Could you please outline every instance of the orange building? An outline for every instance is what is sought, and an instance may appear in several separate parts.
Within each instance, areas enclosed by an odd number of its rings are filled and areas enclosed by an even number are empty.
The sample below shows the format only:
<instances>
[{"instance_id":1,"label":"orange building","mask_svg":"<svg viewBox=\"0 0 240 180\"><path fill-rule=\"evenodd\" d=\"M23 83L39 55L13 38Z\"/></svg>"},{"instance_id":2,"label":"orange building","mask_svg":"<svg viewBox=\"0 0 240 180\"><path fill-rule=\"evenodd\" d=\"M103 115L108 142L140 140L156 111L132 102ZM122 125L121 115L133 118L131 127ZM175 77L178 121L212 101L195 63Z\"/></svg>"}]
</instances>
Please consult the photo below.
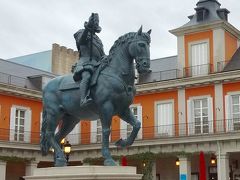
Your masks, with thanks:
<instances>
[{"instance_id":1,"label":"orange building","mask_svg":"<svg viewBox=\"0 0 240 180\"><path fill-rule=\"evenodd\" d=\"M137 84L137 95L131 108L135 117L142 122L142 127L134 144L126 149L119 149L114 146L114 142L121 138L126 138L133 128L116 117L112 118L112 128L110 149L113 155L118 156L127 155L128 164L136 166L139 173L150 171L154 179L174 180L183 178L195 180L199 180L199 154L202 150L205 155L207 179L236 179L240 177L240 63L240 31L228 22L229 10L222 8L218 0L199 0L196 5L194 16L189 16L190 21L184 25L169 31L177 37L178 55L159 59L151 60L151 73L139 76ZM51 155L42 158L39 149L39 133L41 118L41 87L52 74L34 69L34 73L25 76L26 81L21 85L18 79L13 81L10 77L23 75L1 75L0 88L0 144L0 161L0 172L6 172L6 179L10 179L12 169L18 167L18 176L31 174L34 167L48 166L52 159ZM83 121L75 128L67 138L72 145L72 151L70 157L70 162L84 162L91 157L91 161L101 165L101 160L97 159L101 156L101 124L99 120L94 122ZM16 64L10 63L5 68L14 66L18 68ZM3 65L10 62L0 61ZM14 70L8 70L7 72L15 73ZM9 81L3 82L5 76ZM176 159L180 164L176 166Z\"/></svg>"},{"instance_id":2,"label":"orange building","mask_svg":"<svg viewBox=\"0 0 240 180\"><path fill-rule=\"evenodd\" d=\"M42 105L41 98L41 91L43 86L47 81L56 76L51 73L32 68L7 61L0 60L0 70L1 68L0 77L0 144L0 179L11 179L17 179L21 176L23 176L30 171L27 167L31 167L31 161L37 158L33 154L37 152L38 155L39 153L40 122L41 118Z\"/></svg>"}]
</instances>

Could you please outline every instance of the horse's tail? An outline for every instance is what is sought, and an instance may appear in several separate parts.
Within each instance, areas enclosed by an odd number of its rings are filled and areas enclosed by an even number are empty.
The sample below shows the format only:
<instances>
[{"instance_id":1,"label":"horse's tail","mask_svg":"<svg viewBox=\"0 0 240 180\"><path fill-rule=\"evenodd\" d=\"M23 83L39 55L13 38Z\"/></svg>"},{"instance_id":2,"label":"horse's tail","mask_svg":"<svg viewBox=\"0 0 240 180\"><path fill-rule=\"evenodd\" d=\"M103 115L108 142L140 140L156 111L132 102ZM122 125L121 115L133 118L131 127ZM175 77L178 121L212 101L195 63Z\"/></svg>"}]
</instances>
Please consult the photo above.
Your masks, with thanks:
<instances>
[{"instance_id":1,"label":"horse's tail","mask_svg":"<svg viewBox=\"0 0 240 180\"><path fill-rule=\"evenodd\" d=\"M49 147L49 143L46 135L47 121L47 113L45 109L46 108L43 108L42 119L41 135L40 145L41 149L42 155L44 155L44 156L48 154L50 146Z\"/></svg>"}]
</instances>

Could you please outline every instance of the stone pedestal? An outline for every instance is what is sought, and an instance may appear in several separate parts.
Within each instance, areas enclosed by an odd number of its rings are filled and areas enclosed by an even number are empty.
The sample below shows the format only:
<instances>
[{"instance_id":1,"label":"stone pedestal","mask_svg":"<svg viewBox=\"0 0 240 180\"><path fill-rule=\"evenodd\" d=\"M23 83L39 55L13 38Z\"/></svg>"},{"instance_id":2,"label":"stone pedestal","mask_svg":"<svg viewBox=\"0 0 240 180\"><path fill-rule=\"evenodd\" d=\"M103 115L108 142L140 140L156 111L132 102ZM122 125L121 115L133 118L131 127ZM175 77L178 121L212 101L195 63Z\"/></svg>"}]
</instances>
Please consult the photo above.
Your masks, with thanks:
<instances>
[{"instance_id":1,"label":"stone pedestal","mask_svg":"<svg viewBox=\"0 0 240 180\"><path fill-rule=\"evenodd\" d=\"M104 166L69 166L67 167L61 167L41 168L35 169L32 176L24 176L25 180L97 180L139 180L142 178L142 174L136 174L136 167L122 166L112 166L108 167Z\"/></svg>"}]
</instances>

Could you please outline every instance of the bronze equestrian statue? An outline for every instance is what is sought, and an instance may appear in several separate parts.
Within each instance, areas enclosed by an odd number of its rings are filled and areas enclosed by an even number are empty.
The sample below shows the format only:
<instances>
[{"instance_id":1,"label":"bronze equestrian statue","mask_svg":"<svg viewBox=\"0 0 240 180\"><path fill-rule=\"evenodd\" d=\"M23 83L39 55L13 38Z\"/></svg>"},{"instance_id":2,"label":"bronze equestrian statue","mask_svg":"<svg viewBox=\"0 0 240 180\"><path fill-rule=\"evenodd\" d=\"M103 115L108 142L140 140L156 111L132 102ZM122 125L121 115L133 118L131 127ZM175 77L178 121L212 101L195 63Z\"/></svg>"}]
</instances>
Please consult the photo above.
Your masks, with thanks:
<instances>
[{"instance_id":1,"label":"bronze equestrian statue","mask_svg":"<svg viewBox=\"0 0 240 180\"><path fill-rule=\"evenodd\" d=\"M55 166L66 166L66 159L60 145L60 141L70 133L79 121L85 119L94 120L101 119L102 129L102 156L105 158L104 165L109 166L113 166L117 164L113 160L109 150L109 137L111 129L111 125L112 117L116 115L126 122L132 125L133 129L130 135L125 139L120 139L114 144L123 148L132 145L141 126L140 121L136 119L129 107L132 104L136 91L134 84L135 78L135 68L141 73L145 73L149 71L150 65L150 52L149 48L151 39L150 38L151 29L147 32L142 32L142 27L136 32L130 32L118 38L110 50L108 56L103 58L104 54L102 47L94 42L94 38L98 39L95 33L100 31L98 24L98 18L96 14L91 16L88 23L85 23L85 30L75 36L79 50L83 53L80 60L77 64L73 74L66 75L57 77L49 82L43 89L43 119L41 133L41 150L43 155L47 155L50 148L54 148L54 156ZM83 102L86 96L92 97L92 101L87 102L85 106L79 106L79 102ZM91 86L88 94L86 88L82 89L81 81ZM62 121L60 130L55 134L55 131L60 121ZM89 61L88 54L91 58L90 65L84 63ZM87 72L87 80L83 80L85 76L83 72ZM78 38L83 38L83 42L78 43ZM88 36L82 36L85 31ZM82 66L80 61L85 61ZM99 39L95 42L101 42ZM92 75L91 79L88 74ZM90 37L90 43L88 40Z\"/></svg>"}]
</instances>

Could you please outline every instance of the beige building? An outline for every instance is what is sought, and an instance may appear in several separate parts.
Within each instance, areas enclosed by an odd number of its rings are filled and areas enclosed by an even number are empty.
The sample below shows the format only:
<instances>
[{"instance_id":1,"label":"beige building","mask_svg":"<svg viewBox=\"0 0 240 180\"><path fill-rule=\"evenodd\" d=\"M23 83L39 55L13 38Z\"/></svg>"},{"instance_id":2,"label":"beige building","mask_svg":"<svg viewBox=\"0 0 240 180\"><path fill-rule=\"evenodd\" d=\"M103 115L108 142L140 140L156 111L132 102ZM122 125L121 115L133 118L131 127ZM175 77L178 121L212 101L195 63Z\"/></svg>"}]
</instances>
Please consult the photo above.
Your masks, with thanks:
<instances>
[{"instance_id":1,"label":"beige building","mask_svg":"<svg viewBox=\"0 0 240 180\"><path fill-rule=\"evenodd\" d=\"M65 46L61 46L57 44L53 44L52 47L52 70L51 68L52 73L59 75L66 74L71 72L72 65L74 65L78 59L79 58L79 54L78 52L71 49L66 48Z\"/></svg>"}]
</instances>

